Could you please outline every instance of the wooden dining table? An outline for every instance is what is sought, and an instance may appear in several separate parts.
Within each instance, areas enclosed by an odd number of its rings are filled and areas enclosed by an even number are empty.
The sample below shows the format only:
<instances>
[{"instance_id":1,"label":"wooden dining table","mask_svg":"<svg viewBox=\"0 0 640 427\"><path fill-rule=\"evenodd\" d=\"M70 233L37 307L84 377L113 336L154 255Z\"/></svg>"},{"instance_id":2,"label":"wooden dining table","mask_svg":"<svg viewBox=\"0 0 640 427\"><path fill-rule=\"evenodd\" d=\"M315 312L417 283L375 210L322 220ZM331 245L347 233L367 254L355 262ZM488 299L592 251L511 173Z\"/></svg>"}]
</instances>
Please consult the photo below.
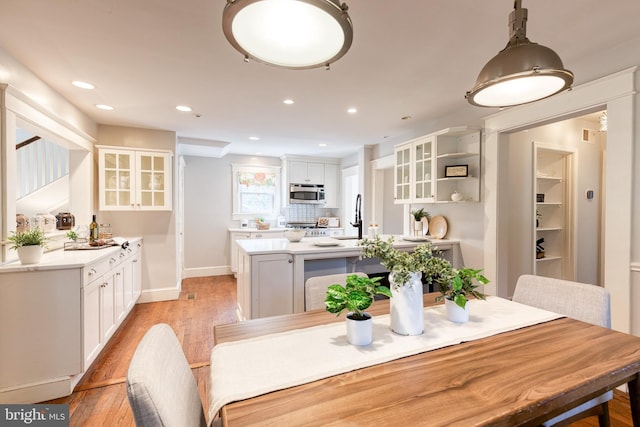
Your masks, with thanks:
<instances>
[{"instance_id":1,"label":"wooden dining table","mask_svg":"<svg viewBox=\"0 0 640 427\"><path fill-rule=\"evenodd\" d=\"M221 409L220 414L224 426L329 426L385 425L428 426L505 426L536 425L627 382L634 425L640 426L639 374L640 370L640 338L564 317L558 319L472 341L421 353L228 404ZM318 310L303 313L265 318L214 326L215 344L234 341L335 322L343 322L344 318ZM389 313L389 300L375 302L368 311L374 315ZM435 294L425 294L425 306L435 305ZM303 345L300 349L300 357L305 357Z\"/></svg>"}]
</instances>

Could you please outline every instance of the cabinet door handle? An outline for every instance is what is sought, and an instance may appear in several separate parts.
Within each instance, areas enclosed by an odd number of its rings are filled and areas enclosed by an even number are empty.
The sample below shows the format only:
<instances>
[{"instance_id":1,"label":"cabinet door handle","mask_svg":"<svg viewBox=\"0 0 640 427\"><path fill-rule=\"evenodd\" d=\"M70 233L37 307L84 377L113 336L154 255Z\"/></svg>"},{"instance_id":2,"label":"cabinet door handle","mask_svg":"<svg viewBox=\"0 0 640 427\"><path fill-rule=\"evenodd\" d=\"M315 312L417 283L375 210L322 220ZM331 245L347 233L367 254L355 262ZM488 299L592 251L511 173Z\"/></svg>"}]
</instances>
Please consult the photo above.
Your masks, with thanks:
<instances>
[{"instance_id":1,"label":"cabinet door handle","mask_svg":"<svg viewBox=\"0 0 640 427\"><path fill-rule=\"evenodd\" d=\"M121 274L122 273L118 272L117 271L116 276L120 276Z\"/></svg>"},{"instance_id":2,"label":"cabinet door handle","mask_svg":"<svg viewBox=\"0 0 640 427\"><path fill-rule=\"evenodd\" d=\"M93 268L91 268L91 269L88 273L89 276L91 276L97 273L97 271Z\"/></svg>"},{"instance_id":3,"label":"cabinet door handle","mask_svg":"<svg viewBox=\"0 0 640 427\"><path fill-rule=\"evenodd\" d=\"M293 263L293 259L289 258L288 261L288 263Z\"/></svg>"},{"instance_id":4,"label":"cabinet door handle","mask_svg":"<svg viewBox=\"0 0 640 427\"><path fill-rule=\"evenodd\" d=\"M135 259L131 262L135 263L138 262L138 259Z\"/></svg>"},{"instance_id":5,"label":"cabinet door handle","mask_svg":"<svg viewBox=\"0 0 640 427\"><path fill-rule=\"evenodd\" d=\"M121 258L125 256L125 254L124 253L120 253L119 255Z\"/></svg>"},{"instance_id":6,"label":"cabinet door handle","mask_svg":"<svg viewBox=\"0 0 640 427\"><path fill-rule=\"evenodd\" d=\"M114 262L118 261L116 259L112 257L112 259L111 257L109 263L110 261L110 264L116 263Z\"/></svg>"}]
</instances>

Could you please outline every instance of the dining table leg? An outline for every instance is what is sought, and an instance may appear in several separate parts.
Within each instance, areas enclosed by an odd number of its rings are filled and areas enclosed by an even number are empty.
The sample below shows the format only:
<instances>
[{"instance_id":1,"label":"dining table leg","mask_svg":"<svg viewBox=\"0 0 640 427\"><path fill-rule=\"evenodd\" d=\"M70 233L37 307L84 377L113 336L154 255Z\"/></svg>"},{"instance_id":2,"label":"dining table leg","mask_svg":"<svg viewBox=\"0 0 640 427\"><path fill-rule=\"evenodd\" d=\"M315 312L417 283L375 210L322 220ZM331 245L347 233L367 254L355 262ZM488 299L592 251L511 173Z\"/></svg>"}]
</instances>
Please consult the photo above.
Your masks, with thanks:
<instances>
[{"instance_id":1,"label":"dining table leg","mask_svg":"<svg viewBox=\"0 0 640 427\"><path fill-rule=\"evenodd\" d=\"M630 403L631 413L632 417L633 425L637 427L640 427L640 381L637 374L634 379L628 382L628 386Z\"/></svg>"}]
</instances>

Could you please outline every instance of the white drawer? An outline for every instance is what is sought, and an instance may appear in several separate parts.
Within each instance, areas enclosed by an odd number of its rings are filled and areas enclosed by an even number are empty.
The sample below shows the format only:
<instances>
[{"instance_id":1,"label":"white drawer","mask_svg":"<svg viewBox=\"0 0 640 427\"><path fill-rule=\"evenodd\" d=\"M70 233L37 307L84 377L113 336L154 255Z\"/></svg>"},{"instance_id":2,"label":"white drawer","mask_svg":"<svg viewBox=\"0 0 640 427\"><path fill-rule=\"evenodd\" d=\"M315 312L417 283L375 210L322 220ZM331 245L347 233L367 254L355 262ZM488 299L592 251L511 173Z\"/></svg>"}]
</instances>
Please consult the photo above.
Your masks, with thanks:
<instances>
[{"instance_id":1,"label":"white drawer","mask_svg":"<svg viewBox=\"0 0 640 427\"><path fill-rule=\"evenodd\" d=\"M83 287L95 280L101 277L112 268L120 262L116 253L88 266L83 268Z\"/></svg>"}]
</instances>

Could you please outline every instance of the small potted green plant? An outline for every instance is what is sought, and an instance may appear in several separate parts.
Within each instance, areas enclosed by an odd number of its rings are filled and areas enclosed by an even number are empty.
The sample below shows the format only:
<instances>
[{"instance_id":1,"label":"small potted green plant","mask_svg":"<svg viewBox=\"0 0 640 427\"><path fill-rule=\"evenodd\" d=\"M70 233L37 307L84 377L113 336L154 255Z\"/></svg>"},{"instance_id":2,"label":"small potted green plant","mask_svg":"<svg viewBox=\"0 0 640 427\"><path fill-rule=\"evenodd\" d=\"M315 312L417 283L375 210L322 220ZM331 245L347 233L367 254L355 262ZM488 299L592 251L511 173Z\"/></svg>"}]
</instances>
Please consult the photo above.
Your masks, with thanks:
<instances>
[{"instance_id":1,"label":"small potted green plant","mask_svg":"<svg viewBox=\"0 0 640 427\"><path fill-rule=\"evenodd\" d=\"M422 235L424 230L424 219L429 219L429 212L424 211L424 207L419 209L415 209L410 212L414 219L414 230L417 235Z\"/></svg>"},{"instance_id":2,"label":"small potted green plant","mask_svg":"<svg viewBox=\"0 0 640 427\"><path fill-rule=\"evenodd\" d=\"M346 309L349 313L346 315L347 337L348 342L353 345L369 345L372 341L372 320L371 315L365 312L370 306L374 300L374 296L380 294L391 298L391 291L386 287L379 284L380 277L373 278L363 277L354 274L347 276L346 285L337 284L333 284L328 287L325 301L326 311L339 315Z\"/></svg>"},{"instance_id":3,"label":"small potted green plant","mask_svg":"<svg viewBox=\"0 0 640 427\"><path fill-rule=\"evenodd\" d=\"M11 243L10 249L15 249L22 264L32 264L40 262L45 247L48 239L40 228L36 228L22 232L15 232L6 239Z\"/></svg>"},{"instance_id":4,"label":"small potted green plant","mask_svg":"<svg viewBox=\"0 0 640 427\"><path fill-rule=\"evenodd\" d=\"M434 270L439 269L439 277L435 280L439 283L441 295L436 298L437 302L444 300L448 319L461 324L469 320L469 307L467 303L470 296L476 299L484 300L486 296L478 290L478 286L488 284L489 280L481 274L482 270L469 268L464 268L458 269L452 268L448 269L444 264L437 266L434 261Z\"/></svg>"}]
</instances>

